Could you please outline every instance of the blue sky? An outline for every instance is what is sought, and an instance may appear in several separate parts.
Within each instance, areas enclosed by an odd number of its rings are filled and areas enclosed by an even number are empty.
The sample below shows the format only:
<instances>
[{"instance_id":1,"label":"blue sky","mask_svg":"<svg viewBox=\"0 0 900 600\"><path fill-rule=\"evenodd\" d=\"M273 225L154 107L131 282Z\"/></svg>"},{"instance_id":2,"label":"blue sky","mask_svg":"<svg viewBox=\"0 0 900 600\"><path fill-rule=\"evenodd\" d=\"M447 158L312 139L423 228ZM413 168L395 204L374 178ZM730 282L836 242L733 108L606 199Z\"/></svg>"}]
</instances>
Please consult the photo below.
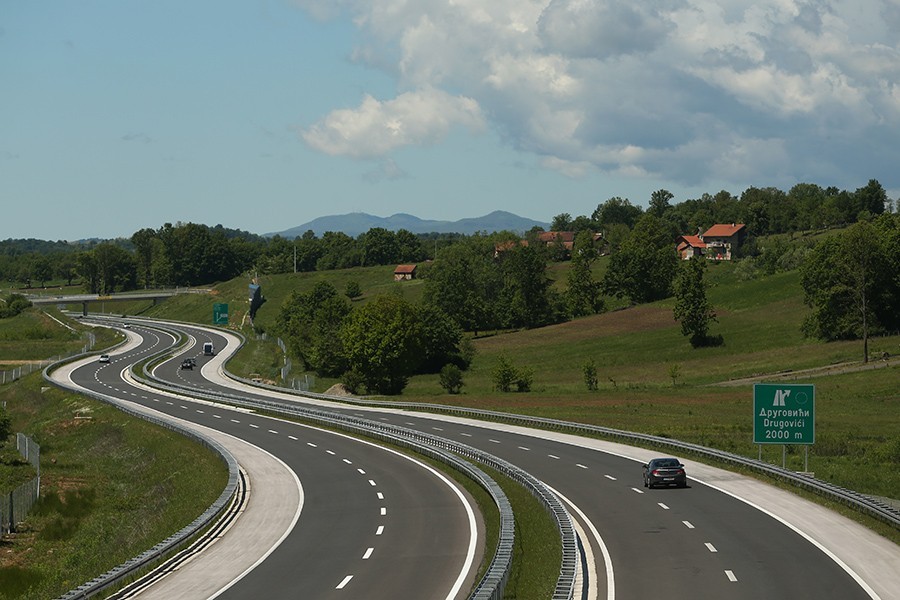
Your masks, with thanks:
<instances>
[{"instance_id":1,"label":"blue sky","mask_svg":"<svg viewBox=\"0 0 900 600\"><path fill-rule=\"evenodd\" d=\"M457 220L501 209L546 222L558 213L587 214L612 195L645 205L653 190L669 188L676 202L725 189L738 195L750 185L788 188L801 181L855 190L874 177L897 199L900 189L900 6L896 0L756 0L664 0L648 5L605 0L267 0L261 1L3 0L0 15L0 238L78 239L129 236L140 228L190 221L263 233L286 230L320 216L360 211L385 217L401 211L428 219Z\"/></svg>"}]
</instances>

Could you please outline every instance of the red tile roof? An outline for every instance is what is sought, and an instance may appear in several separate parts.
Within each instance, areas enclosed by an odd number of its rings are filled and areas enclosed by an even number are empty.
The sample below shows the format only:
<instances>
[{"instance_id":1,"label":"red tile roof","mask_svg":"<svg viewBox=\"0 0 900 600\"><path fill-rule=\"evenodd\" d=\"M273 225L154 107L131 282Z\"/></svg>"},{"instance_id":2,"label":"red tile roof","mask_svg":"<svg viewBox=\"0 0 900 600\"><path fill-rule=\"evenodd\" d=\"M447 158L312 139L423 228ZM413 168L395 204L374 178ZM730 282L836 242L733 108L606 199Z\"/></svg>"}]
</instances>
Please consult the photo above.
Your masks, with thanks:
<instances>
[{"instance_id":1,"label":"red tile roof","mask_svg":"<svg viewBox=\"0 0 900 600\"><path fill-rule=\"evenodd\" d=\"M412 274L416 269L418 265L412 264L401 264L396 267L394 273L397 274Z\"/></svg>"},{"instance_id":2,"label":"red tile roof","mask_svg":"<svg viewBox=\"0 0 900 600\"><path fill-rule=\"evenodd\" d=\"M684 241L684 243L690 246L697 248L704 248L707 246L700 237L695 235L685 235L678 238Z\"/></svg>"},{"instance_id":3,"label":"red tile roof","mask_svg":"<svg viewBox=\"0 0 900 600\"><path fill-rule=\"evenodd\" d=\"M740 223L734 224L715 224L704 233L702 237L732 237L745 227L745 225Z\"/></svg>"}]
</instances>

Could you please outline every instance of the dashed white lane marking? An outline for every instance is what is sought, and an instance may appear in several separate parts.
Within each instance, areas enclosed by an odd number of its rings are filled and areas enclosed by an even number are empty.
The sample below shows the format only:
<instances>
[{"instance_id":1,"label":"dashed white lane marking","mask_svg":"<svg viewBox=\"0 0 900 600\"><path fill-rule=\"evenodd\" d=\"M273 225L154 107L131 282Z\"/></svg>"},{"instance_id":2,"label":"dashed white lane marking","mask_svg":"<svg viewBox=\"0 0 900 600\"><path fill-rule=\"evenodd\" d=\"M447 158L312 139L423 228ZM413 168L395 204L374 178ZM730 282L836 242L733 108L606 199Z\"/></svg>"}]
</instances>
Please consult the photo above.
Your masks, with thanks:
<instances>
[{"instance_id":1,"label":"dashed white lane marking","mask_svg":"<svg viewBox=\"0 0 900 600\"><path fill-rule=\"evenodd\" d=\"M317 446L316 444L309 442L307 442L307 445L311 447L316 448Z\"/></svg>"},{"instance_id":2,"label":"dashed white lane marking","mask_svg":"<svg viewBox=\"0 0 900 600\"><path fill-rule=\"evenodd\" d=\"M252 428L254 428L258 429L259 427L258 425L254 424L253 425L252 423L248 425Z\"/></svg>"},{"instance_id":3,"label":"dashed white lane marking","mask_svg":"<svg viewBox=\"0 0 900 600\"><path fill-rule=\"evenodd\" d=\"M278 431L270 429L267 431L272 434L278 434Z\"/></svg>"},{"instance_id":4,"label":"dashed white lane marking","mask_svg":"<svg viewBox=\"0 0 900 600\"><path fill-rule=\"evenodd\" d=\"M372 554L374 550L375 549L371 547L367 549L362 558L363 560L367 560Z\"/></svg>"},{"instance_id":5,"label":"dashed white lane marking","mask_svg":"<svg viewBox=\"0 0 900 600\"><path fill-rule=\"evenodd\" d=\"M690 529L694 529L695 527L693 524L688 521L682 521L682 522L686 527Z\"/></svg>"},{"instance_id":6,"label":"dashed white lane marking","mask_svg":"<svg viewBox=\"0 0 900 600\"><path fill-rule=\"evenodd\" d=\"M379 536L383 534L384 530L384 526L383 525L379 525L376 531L376 535Z\"/></svg>"},{"instance_id":7,"label":"dashed white lane marking","mask_svg":"<svg viewBox=\"0 0 900 600\"><path fill-rule=\"evenodd\" d=\"M433 430L438 431L444 431L444 429L439 427L432 427Z\"/></svg>"},{"instance_id":8,"label":"dashed white lane marking","mask_svg":"<svg viewBox=\"0 0 900 600\"><path fill-rule=\"evenodd\" d=\"M165 403L170 406L174 405L173 404L172 402L168 401Z\"/></svg>"},{"instance_id":9,"label":"dashed white lane marking","mask_svg":"<svg viewBox=\"0 0 900 600\"><path fill-rule=\"evenodd\" d=\"M378 492L377 495L377 496L379 500L383 500L384 498L384 496L382 492Z\"/></svg>"},{"instance_id":10,"label":"dashed white lane marking","mask_svg":"<svg viewBox=\"0 0 900 600\"><path fill-rule=\"evenodd\" d=\"M298 440L298 438L294 436L290 435L288 435L289 439L296 441Z\"/></svg>"},{"instance_id":11,"label":"dashed white lane marking","mask_svg":"<svg viewBox=\"0 0 900 600\"><path fill-rule=\"evenodd\" d=\"M638 488L632 487L631 489L635 492L643 495L644 491Z\"/></svg>"},{"instance_id":12,"label":"dashed white lane marking","mask_svg":"<svg viewBox=\"0 0 900 600\"><path fill-rule=\"evenodd\" d=\"M353 577L353 575L347 575L338 585L335 589L343 589L350 581Z\"/></svg>"},{"instance_id":13,"label":"dashed white lane marking","mask_svg":"<svg viewBox=\"0 0 900 600\"><path fill-rule=\"evenodd\" d=\"M387 515L386 514L386 507L381 507L380 510L380 514L383 516Z\"/></svg>"},{"instance_id":14,"label":"dashed white lane marking","mask_svg":"<svg viewBox=\"0 0 900 600\"><path fill-rule=\"evenodd\" d=\"M413 422L407 422L405 424L410 426L414 426L417 425Z\"/></svg>"},{"instance_id":15,"label":"dashed white lane marking","mask_svg":"<svg viewBox=\"0 0 900 600\"><path fill-rule=\"evenodd\" d=\"M729 581L734 582L738 582L737 578L733 572L733 571L729 570L725 570L725 573L729 580Z\"/></svg>"},{"instance_id":16,"label":"dashed white lane marking","mask_svg":"<svg viewBox=\"0 0 900 600\"><path fill-rule=\"evenodd\" d=\"M195 411L199 414L204 414L204 411L199 409L198 409Z\"/></svg>"},{"instance_id":17,"label":"dashed white lane marking","mask_svg":"<svg viewBox=\"0 0 900 600\"><path fill-rule=\"evenodd\" d=\"M336 453L335 452L330 450L326 450L326 453L330 455L336 455Z\"/></svg>"},{"instance_id":18,"label":"dashed white lane marking","mask_svg":"<svg viewBox=\"0 0 900 600\"><path fill-rule=\"evenodd\" d=\"M489 442L497 444L500 444L501 442L499 440L493 439L489 439Z\"/></svg>"},{"instance_id":19,"label":"dashed white lane marking","mask_svg":"<svg viewBox=\"0 0 900 600\"><path fill-rule=\"evenodd\" d=\"M213 415L213 417L217 419L221 419L222 418L221 415Z\"/></svg>"},{"instance_id":20,"label":"dashed white lane marking","mask_svg":"<svg viewBox=\"0 0 900 600\"><path fill-rule=\"evenodd\" d=\"M612 481L617 481L617 478L613 476L606 474L608 475L604 475L604 477Z\"/></svg>"},{"instance_id":21,"label":"dashed white lane marking","mask_svg":"<svg viewBox=\"0 0 900 600\"><path fill-rule=\"evenodd\" d=\"M712 543L711 543L708 542L704 544L711 553L715 553L719 552L717 550Z\"/></svg>"},{"instance_id":22,"label":"dashed white lane marking","mask_svg":"<svg viewBox=\"0 0 900 600\"><path fill-rule=\"evenodd\" d=\"M346 458L342 460L344 461L343 462L349 465L353 464L351 463L353 462Z\"/></svg>"},{"instance_id":23,"label":"dashed white lane marking","mask_svg":"<svg viewBox=\"0 0 900 600\"><path fill-rule=\"evenodd\" d=\"M577 462L576 466L583 469L587 469L589 468L585 465L578 463Z\"/></svg>"},{"instance_id":24,"label":"dashed white lane marking","mask_svg":"<svg viewBox=\"0 0 900 600\"><path fill-rule=\"evenodd\" d=\"M530 451L530 448L522 446L518 446L519 449L525 451Z\"/></svg>"},{"instance_id":25,"label":"dashed white lane marking","mask_svg":"<svg viewBox=\"0 0 900 600\"><path fill-rule=\"evenodd\" d=\"M374 487L377 485L375 481L371 479L370 478L369 483L370 485Z\"/></svg>"},{"instance_id":26,"label":"dashed white lane marking","mask_svg":"<svg viewBox=\"0 0 900 600\"><path fill-rule=\"evenodd\" d=\"M378 419L384 421L386 422L390 420L389 419L385 417L382 417Z\"/></svg>"},{"instance_id":27,"label":"dashed white lane marking","mask_svg":"<svg viewBox=\"0 0 900 600\"><path fill-rule=\"evenodd\" d=\"M230 421L234 423L238 423L239 425L240 421L236 419L230 419Z\"/></svg>"},{"instance_id":28,"label":"dashed white lane marking","mask_svg":"<svg viewBox=\"0 0 900 600\"><path fill-rule=\"evenodd\" d=\"M559 460L561 458L555 455L549 454L548 454L548 457L555 460Z\"/></svg>"},{"instance_id":29,"label":"dashed white lane marking","mask_svg":"<svg viewBox=\"0 0 900 600\"><path fill-rule=\"evenodd\" d=\"M359 468L357 470L360 474L365 475L366 473L363 469Z\"/></svg>"},{"instance_id":30,"label":"dashed white lane marking","mask_svg":"<svg viewBox=\"0 0 900 600\"><path fill-rule=\"evenodd\" d=\"M461 432L460 435L466 437L473 437L473 435L469 433Z\"/></svg>"},{"instance_id":31,"label":"dashed white lane marking","mask_svg":"<svg viewBox=\"0 0 900 600\"><path fill-rule=\"evenodd\" d=\"M660 502L658 505L659 506L663 509L666 510L670 510L670 508L665 504Z\"/></svg>"}]
</instances>

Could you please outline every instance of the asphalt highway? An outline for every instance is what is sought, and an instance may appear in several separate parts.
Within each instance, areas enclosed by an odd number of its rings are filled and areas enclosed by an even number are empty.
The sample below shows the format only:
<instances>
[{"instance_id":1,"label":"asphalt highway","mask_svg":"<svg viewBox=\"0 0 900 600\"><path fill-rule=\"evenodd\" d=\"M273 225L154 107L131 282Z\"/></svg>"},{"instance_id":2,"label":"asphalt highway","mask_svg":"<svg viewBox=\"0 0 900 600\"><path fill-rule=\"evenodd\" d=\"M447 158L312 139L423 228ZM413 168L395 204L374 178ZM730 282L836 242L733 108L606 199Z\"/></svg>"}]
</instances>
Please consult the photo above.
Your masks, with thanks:
<instances>
[{"instance_id":1,"label":"asphalt highway","mask_svg":"<svg viewBox=\"0 0 900 600\"><path fill-rule=\"evenodd\" d=\"M588 568L585 598L645 599L659 594L678 599L710 598L761 599L831 598L844 600L900 597L900 548L832 512L773 487L728 472L685 460L690 479L688 489L643 489L640 466L653 452L598 441L509 426L490 425L471 420L382 409L372 410L332 404L334 410L409 427L478 447L520 466L558 491L568 502L569 510L580 524L594 564ZM270 397L272 392L223 381L219 369L204 366L199 373L174 372L175 359L171 366L158 369L156 375L207 389ZM184 328L200 342L210 340L220 348L227 342L219 333L201 328ZM282 394L278 396L321 406L328 404Z\"/></svg>"},{"instance_id":2,"label":"asphalt highway","mask_svg":"<svg viewBox=\"0 0 900 600\"><path fill-rule=\"evenodd\" d=\"M222 579L214 595L206 592L193 597L246 598L465 598L473 582L480 544L475 509L459 487L433 468L390 449L344 435L236 410L219 404L198 402L146 390L123 379L126 367L175 340L166 334L136 326L131 335L143 338L133 347L111 355L110 363L88 362L70 371L70 379L78 385L238 438L278 459L300 484L295 506L278 509L298 517L263 557L252 557L255 567L245 573L209 573L202 576ZM251 499L271 493L264 480L251 475ZM242 553L240 545L231 552Z\"/></svg>"}]
</instances>

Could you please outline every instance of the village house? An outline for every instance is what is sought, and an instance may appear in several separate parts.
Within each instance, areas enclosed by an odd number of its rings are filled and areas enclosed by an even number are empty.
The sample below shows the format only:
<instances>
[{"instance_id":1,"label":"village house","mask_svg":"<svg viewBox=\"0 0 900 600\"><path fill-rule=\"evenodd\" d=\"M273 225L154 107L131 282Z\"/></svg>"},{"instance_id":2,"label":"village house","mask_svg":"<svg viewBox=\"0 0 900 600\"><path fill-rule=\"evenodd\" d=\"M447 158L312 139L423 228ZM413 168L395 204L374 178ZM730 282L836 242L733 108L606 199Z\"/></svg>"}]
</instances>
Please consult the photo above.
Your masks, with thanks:
<instances>
[{"instance_id":1,"label":"village house","mask_svg":"<svg viewBox=\"0 0 900 600\"><path fill-rule=\"evenodd\" d=\"M682 260L688 260L696 256L703 256L706 246L702 238L698 235L683 235L676 239L677 251Z\"/></svg>"},{"instance_id":2,"label":"village house","mask_svg":"<svg viewBox=\"0 0 900 600\"><path fill-rule=\"evenodd\" d=\"M729 224L716 224L709 228L701 237L702 241L706 244L705 256L710 260L731 260L733 255L746 239L747 235L745 224L740 223L733 223Z\"/></svg>"},{"instance_id":3,"label":"village house","mask_svg":"<svg viewBox=\"0 0 900 600\"><path fill-rule=\"evenodd\" d=\"M704 256L709 260L732 260L733 254L746 240L747 234L745 225L738 223L730 224L715 224L702 234L694 235L681 235L676 240L676 248L680 258L685 261L695 256Z\"/></svg>"},{"instance_id":4,"label":"village house","mask_svg":"<svg viewBox=\"0 0 900 600\"><path fill-rule=\"evenodd\" d=\"M417 264L399 264L394 271L394 281L410 280L415 279Z\"/></svg>"}]
</instances>

